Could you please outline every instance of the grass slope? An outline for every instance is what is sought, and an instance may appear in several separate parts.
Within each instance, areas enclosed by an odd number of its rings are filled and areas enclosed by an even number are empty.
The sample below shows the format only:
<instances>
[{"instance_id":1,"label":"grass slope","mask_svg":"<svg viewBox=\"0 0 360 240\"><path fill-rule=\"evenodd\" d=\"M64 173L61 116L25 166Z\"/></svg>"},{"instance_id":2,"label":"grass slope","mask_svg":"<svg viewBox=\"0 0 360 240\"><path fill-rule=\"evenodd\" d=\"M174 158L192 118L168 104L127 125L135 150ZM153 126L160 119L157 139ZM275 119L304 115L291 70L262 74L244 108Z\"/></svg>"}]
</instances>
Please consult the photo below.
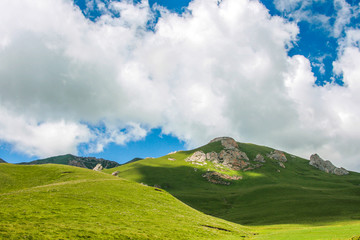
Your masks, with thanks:
<instances>
[{"instance_id":1,"label":"grass slope","mask_svg":"<svg viewBox=\"0 0 360 240\"><path fill-rule=\"evenodd\" d=\"M233 171L222 171L229 175L242 175L244 179L232 182L231 186L217 185L207 182L201 175L208 170L216 170L210 162L205 166L193 165L183 160L197 150L202 150L206 152L215 151L219 152L222 148L220 142L215 142L191 151L178 153L154 159L146 159L104 171L109 173L116 170L120 171L120 176L127 179L152 185L159 185L167 191L185 203L205 213L234 222L251 226L258 231L264 233L256 237L260 239L282 239L280 235L287 236L293 232L292 239L319 239L347 239L356 235L360 235L360 187L360 174L353 172L345 176L338 176L325 173L309 165L309 161L301 158L286 154L288 161L285 169L281 168L276 161L265 157L267 163L261 168L249 172ZM259 152L265 156L273 150L267 147L250 144L239 143L240 149L246 153L250 159L254 159ZM167 158L177 159L172 162Z\"/></svg>"},{"instance_id":2,"label":"grass slope","mask_svg":"<svg viewBox=\"0 0 360 240\"><path fill-rule=\"evenodd\" d=\"M145 186L103 173L70 166L49 164L43 165L25 166L9 164L0 164L0 239L139 239L244 239L251 234L247 229L237 224L206 215L193 209L179 201L165 191L151 187Z\"/></svg>"}]
</instances>

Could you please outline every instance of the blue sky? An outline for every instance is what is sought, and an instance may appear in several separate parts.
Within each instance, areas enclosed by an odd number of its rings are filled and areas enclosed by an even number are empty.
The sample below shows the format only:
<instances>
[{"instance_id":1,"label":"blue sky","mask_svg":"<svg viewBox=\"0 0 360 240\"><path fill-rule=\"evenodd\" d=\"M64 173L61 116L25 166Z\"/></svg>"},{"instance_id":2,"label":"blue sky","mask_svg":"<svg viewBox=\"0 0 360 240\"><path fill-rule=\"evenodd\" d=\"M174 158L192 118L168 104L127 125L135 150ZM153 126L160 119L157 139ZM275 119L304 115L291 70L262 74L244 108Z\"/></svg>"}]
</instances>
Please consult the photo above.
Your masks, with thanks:
<instances>
[{"instance_id":1,"label":"blue sky","mask_svg":"<svg viewBox=\"0 0 360 240\"><path fill-rule=\"evenodd\" d=\"M22 5L6 0L0 6L0 90L0 158L13 163L69 153L85 156L101 157L123 163L135 157L158 157L173 151L196 147L206 143L214 137L226 135L241 141L272 146L307 158L315 152L339 165L355 170L360 170L360 151L355 146L360 143L359 110L360 74L356 66L360 65L360 4L358 0L289 0L238 1L232 0L156 1L52 0L48 3L26 0Z\"/></svg>"}]
</instances>

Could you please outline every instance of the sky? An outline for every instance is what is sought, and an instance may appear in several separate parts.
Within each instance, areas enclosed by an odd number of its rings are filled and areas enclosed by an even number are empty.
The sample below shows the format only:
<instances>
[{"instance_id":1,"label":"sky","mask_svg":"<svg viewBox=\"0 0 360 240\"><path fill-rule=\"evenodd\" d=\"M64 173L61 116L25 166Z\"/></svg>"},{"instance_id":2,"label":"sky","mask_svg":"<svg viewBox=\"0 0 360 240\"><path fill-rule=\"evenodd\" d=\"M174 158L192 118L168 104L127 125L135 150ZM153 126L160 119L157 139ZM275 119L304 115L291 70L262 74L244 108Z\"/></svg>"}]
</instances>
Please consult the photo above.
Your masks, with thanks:
<instances>
[{"instance_id":1,"label":"sky","mask_svg":"<svg viewBox=\"0 0 360 240\"><path fill-rule=\"evenodd\" d=\"M179 1L159 0L114 1L108 0L1 0L0 5L0 158L12 163L20 162L70 153L81 156L95 156L123 163L135 157L158 157L173 151L198 147L219 136L229 136L241 142L247 142L273 147L308 159L311 154L318 153L321 157L350 170L360 171L360 14L360 0L183 0Z\"/></svg>"}]
</instances>

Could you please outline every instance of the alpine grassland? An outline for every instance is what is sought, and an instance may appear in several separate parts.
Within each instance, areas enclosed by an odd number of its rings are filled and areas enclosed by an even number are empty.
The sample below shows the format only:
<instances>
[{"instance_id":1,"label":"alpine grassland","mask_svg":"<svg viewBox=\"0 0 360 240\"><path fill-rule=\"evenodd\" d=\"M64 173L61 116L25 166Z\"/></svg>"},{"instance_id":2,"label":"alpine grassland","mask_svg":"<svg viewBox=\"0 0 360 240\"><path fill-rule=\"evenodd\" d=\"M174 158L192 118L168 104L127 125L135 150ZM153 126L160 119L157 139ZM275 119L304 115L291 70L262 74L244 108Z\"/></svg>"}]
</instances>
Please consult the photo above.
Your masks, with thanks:
<instances>
[{"instance_id":1,"label":"alpine grassland","mask_svg":"<svg viewBox=\"0 0 360 240\"><path fill-rule=\"evenodd\" d=\"M160 187L188 205L206 214L246 226L257 235L250 236L254 239L357 239L360 235L360 174L355 172L342 176L326 173L310 165L308 160L285 153L287 160L285 168L279 167L279 162L267 156L274 149L267 147L244 143L238 143L239 149L246 153L252 163L257 154L262 154L265 158L265 162L262 167L249 171L237 171L224 168L219 168L209 161L204 165L193 164L184 160L196 151L200 150L206 153L213 151L220 152L223 148L220 142L214 142L190 151L181 151L158 158L148 158L103 171L107 173L119 171L119 177L148 185ZM214 184L206 180L204 173L214 171L231 176L242 176L241 180L228 180L229 185Z\"/></svg>"},{"instance_id":2,"label":"alpine grassland","mask_svg":"<svg viewBox=\"0 0 360 240\"><path fill-rule=\"evenodd\" d=\"M77 167L53 164L27 166L2 163L0 167L0 239L245 239L254 234L246 227L202 213L186 205L162 189L147 186L107 174Z\"/></svg>"}]
</instances>

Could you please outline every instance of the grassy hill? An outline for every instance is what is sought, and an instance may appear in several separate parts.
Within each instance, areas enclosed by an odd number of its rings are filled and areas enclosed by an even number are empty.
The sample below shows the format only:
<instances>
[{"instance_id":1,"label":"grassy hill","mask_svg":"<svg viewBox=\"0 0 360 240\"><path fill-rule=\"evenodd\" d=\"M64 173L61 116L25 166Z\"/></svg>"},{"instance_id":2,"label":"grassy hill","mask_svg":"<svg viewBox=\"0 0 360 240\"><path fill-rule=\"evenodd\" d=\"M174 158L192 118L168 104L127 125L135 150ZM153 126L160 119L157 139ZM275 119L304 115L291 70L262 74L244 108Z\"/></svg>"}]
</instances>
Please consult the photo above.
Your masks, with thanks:
<instances>
[{"instance_id":1,"label":"grassy hill","mask_svg":"<svg viewBox=\"0 0 360 240\"><path fill-rule=\"evenodd\" d=\"M206 153L213 151L220 152L223 148L220 142L214 142L192 151L184 151L154 159L146 159L103 171L108 173L117 170L120 177L154 186L160 186L174 196L190 206L207 214L222 218L237 223L249 226L261 233L254 239L289 239L290 234L292 239L347 239L360 235L360 174L351 171L349 175L339 176L323 172L309 165L309 161L286 153L284 154L288 160L285 164L286 169L279 166L279 162L266 156L275 149L252 144L238 143L240 150L246 153L251 163L256 164L252 161L259 152L265 157L266 163L260 168L245 172L232 170L220 169L210 162L203 166L193 164L184 160L196 151L200 150ZM209 171L214 171L231 176L241 176L242 180L229 180L230 185L222 185L210 183L202 176Z\"/></svg>"},{"instance_id":2,"label":"grassy hill","mask_svg":"<svg viewBox=\"0 0 360 240\"><path fill-rule=\"evenodd\" d=\"M23 162L18 164L23 165L29 165L46 164L50 163L55 164L60 164L74 166L85 168L92 169L99 163L105 168L113 168L121 165L116 162L112 161L103 159L102 158L88 157L80 157L69 154L66 155L63 155L46 158L29 162Z\"/></svg>"},{"instance_id":3,"label":"grassy hill","mask_svg":"<svg viewBox=\"0 0 360 240\"><path fill-rule=\"evenodd\" d=\"M77 167L51 164L26 166L9 164L0 164L0 239L245 239L253 234L247 228L227 221L206 215L187 206L163 190L146 186L107 174Z\"/></svg>"}]
</instances>

